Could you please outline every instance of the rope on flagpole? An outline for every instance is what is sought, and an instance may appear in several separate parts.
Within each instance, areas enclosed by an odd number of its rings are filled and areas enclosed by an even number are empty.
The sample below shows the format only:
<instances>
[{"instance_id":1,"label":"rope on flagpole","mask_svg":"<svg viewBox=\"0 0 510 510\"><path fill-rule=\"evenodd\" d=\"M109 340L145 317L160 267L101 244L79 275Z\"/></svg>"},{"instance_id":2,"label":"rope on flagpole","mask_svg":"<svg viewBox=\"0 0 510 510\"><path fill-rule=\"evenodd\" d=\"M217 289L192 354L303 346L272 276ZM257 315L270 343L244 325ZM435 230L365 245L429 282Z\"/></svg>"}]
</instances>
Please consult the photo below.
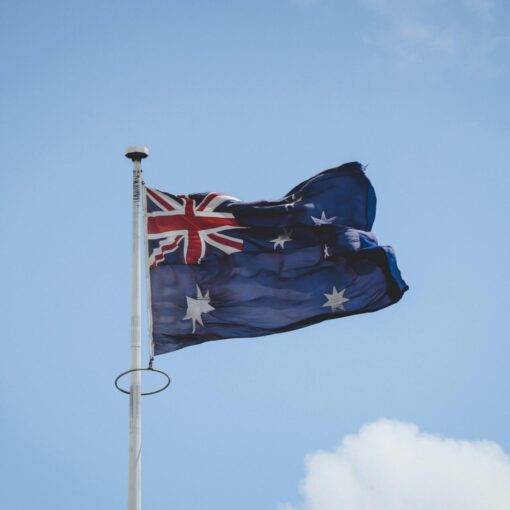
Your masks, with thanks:
<instances>
[{"instance_id":1,"label":"rope on flagpole","mask_svg":"<svg viewBox=\"0 0 510 510\"><path fill-rule=\"evenodd\" d=\"M153 322L152 311L152 298L151 287L150 272L149 249L147 222L147 195L143 172L141 169L142 208L143 227L144 239L144 257L145 267L146 287L147 317L147 324L148 334L147 339L148 343L149 363L149 368L151 368L154 360Z\"/></svg>"}]
</instances>

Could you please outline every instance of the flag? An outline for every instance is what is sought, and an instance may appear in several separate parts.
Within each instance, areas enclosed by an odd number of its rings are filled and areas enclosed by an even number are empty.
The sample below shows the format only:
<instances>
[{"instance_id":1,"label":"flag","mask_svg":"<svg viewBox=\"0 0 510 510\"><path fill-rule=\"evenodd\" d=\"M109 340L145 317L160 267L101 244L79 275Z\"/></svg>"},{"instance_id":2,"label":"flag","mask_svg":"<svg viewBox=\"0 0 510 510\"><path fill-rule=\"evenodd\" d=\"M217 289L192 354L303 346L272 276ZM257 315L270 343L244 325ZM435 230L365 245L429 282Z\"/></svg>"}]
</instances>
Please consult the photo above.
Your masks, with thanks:
<instances>
[{"instance_id":1,"label":"flag","mask_svg":"<svg viewBox=\"0 0 510 510\"><path fill-rule=\"evenodd\" d=\"M408 287L401 277L392 248L379 245L371 230L375 215L376 199L374 190L360 163L349 163L325 171L299 184L280 200L242 202L234 197L215 192L176 195L144 186L146 253L150 276L150 305L154 354L160 354L207 341L238 337L254 337L292 330L330 319L379 310L399 301Z\"/></svg>"}]
</instances>

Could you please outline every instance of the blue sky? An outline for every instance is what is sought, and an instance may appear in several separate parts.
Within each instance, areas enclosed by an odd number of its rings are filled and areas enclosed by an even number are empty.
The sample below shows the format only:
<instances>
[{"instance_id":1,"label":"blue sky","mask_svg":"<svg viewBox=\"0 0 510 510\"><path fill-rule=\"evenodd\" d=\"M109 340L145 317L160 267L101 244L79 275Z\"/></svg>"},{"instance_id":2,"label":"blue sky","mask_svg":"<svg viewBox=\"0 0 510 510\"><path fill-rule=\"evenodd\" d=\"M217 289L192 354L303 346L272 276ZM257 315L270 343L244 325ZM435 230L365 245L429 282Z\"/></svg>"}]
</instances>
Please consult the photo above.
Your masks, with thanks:
<instances>
[{"instance_id":1,"label":"blue sky","mask_svg":"<svg viewBox=\"0 0 510 510\"><path fill-rule=\"evenodd\" d=\"M377 313L329 322L277 336L214 342L159 357L156 364L171 373L174 385L165 394L144 399L144 506L153 509L328 509L315 496L313 455L320 450L332 452L349 435L354 445L406 437L417 448L409 463L421 455L422 436L408 422L441 442L446 437L477 450L483 438L510 452L507 308L509 291L506 222L509 212L510 8L505 1L303 0L184 2L155 0L144 5L130 1L19 2L2 0L0 126L4 186L1 190L3 365L0 376L2 450L0 507L7 509L123 508L127 492L128 400L113 388L113 377L129 365L129 331L131 164L122 156L125 145L147 144L152 154L144 164L146 183L171 192L220 191L247 200L280 197L298 183L321 170L355 159L365 164L379 198L374 231L381 243L394 246L403 275L411 289L399 304ZM391 452L356 466L399 466ZM500 452L503 486L510 487L509 455ZM491 472L473 453L474 478ZM505 508L505 497L487 484L496 508ZM338 462L354 458L345 447ZM464 464L455 456L452 466Z\"/></svg>"}]
</instances>

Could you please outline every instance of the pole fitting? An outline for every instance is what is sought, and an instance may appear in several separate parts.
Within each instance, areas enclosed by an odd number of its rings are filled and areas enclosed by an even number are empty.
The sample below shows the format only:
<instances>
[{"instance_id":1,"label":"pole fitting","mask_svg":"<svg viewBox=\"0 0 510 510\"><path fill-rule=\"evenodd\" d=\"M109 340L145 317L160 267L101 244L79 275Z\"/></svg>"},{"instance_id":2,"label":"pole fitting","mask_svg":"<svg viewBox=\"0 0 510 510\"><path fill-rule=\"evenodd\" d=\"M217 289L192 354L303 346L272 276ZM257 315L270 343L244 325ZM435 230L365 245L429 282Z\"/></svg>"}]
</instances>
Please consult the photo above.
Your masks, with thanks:
<instances>
[{"instance_id":1,"label":"pole fitting","mask_svg":"<svg viewBox=\"0 0 510 510\"><path fill-rule=\"evenodd\" d=\"M125 156L133 161L140 161L145 158L149 156L149 150L147 147L143 146L130 146L125 149Z\"/></svg>"}]
</instances>

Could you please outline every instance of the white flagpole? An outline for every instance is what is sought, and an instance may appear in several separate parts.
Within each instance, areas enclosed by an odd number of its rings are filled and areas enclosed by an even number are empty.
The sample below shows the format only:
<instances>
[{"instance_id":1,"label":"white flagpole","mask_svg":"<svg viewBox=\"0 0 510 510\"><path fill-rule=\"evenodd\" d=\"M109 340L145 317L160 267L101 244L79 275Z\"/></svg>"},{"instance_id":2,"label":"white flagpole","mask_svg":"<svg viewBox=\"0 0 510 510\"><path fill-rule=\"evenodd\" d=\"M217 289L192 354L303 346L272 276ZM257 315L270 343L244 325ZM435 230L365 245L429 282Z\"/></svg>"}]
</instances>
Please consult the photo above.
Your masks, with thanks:
<instances>
[{"instance_id":1,"label":"white flagpole","mask_svg":"<svg viewBox=\"0 0 510 510\"><path fill-rule=\"evenodd\" d=\"M132 222L132 276L131 299L131 368L130 393L130 421L129 444L129 474L128 497L128 510L141 510L141 451L142 447L141 424L141 364L141 287L140 240L140 168L141 160L149 155L147 147L137 146L131 146L126 149L125 156L133 161L133 199Z\"/></svg>"}]
</instances>

